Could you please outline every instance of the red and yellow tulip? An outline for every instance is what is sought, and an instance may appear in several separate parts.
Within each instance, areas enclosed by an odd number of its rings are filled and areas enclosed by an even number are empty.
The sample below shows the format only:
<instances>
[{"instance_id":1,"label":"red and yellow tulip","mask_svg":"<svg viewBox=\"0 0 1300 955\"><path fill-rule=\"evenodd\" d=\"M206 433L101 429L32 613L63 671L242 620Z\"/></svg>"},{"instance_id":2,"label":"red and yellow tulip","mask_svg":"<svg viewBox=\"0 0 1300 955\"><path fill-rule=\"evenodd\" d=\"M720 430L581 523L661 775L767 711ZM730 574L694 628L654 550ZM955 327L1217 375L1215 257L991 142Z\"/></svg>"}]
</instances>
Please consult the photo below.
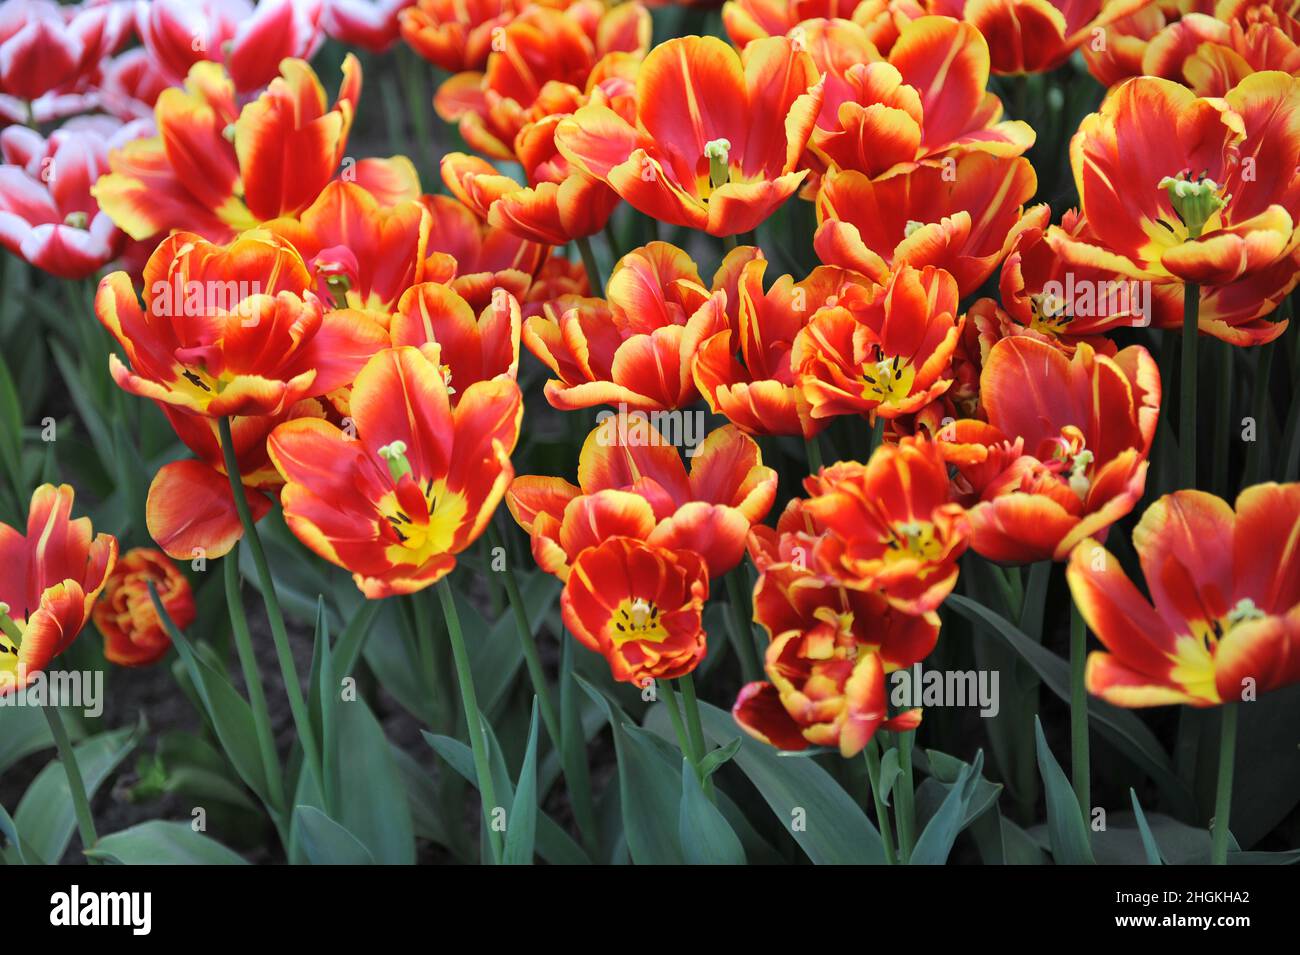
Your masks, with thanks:
<instances>
[{"instance_id":1,"label":"red and yellow tulip","mask_svg":"<svg viewBox=\"0 0 1300 955\"><path fill-rule=\"evenodd\" d=\"M580 456L577 486L559 477L522 476L514 480L507 494L507 503L517 522L530 534L533 554L540 568L568 580L574 560L585 550L613 537L628 537L671 550L690 550L702 556L710 577L722 575L740 563L749 529L764 518L774 503L777 473L763 464L758 444L732 425L714 430L693 450L689 474L673 441L658 430L644 413L621 414L608 416L588 435Z\"/></svg>"},{"instance_id":2,"label":"red and yellow tulip","mask_svg":"<svg viewBox=\"0 0 1300 955\"><path fill-rule=\"evenodd\" d=\"M1202 707L1256 698L1258 694L1300 682L1300 563L1295 553L1300 533L1300 484L1259 484L1243 490L1233 505L1202 491L1180 490L1161 498L1149 507L1134 530L1133 540L1145 578L1149 599L1126 577L1117 560L1094 540L1083 541L1071 552L1068 575L1071 591L1086 622L1108 651L1089 654L1085 679L1088 691L1126 708L1179 703Z\"/></svg>"},{"instance_id":3,"label":"red and yellow tulip","mask_svg":"<svg viewBox=\"0 0 1300 955\"><path fill-rule=\"evenodd\" d=\"M453 409L436 351L406 346L380 350L357 375L352 389L350 409L355 434L318 419L301 418L278 425L267 442L271 458L286 482L280 496L287 525L306 546L329 562L351 571L358 588L371 599L418 591L438 581L454 568L457 556L483 533L513 474L510 457L518 438L523 408L517 384L505 375L467 386Z\"/></svg>"},{"instance_id":4,"label":"red and yellow tulip","mask_svg":"<svg viewBox=\"0 0 1300 955\"><path fill-rule=\"evenodd\" d=\"M1129 346L1109 358L1080 341L1071 356L1049 343L1023 335L1000 340L992 349L981 376L980 395L987 421L964 419L948 425L939 433L944 456L957 466L957 494L968 506L972 548L992 561L1021 563L1047 559L1064 560L1079 540L1104 534L1111 524L1131 511L1143 494L1150 450L1159 413L1161 384L1154 359L1140 346Z\"/></svg>"},{"instance_id":5,"label":"red and yellow tulip","mask_svg":"<svg viewBox=\"0 0 1300 955\"><path fill-rule=\"evenodd\" d=\"M167 614L178 629L183 630L194 621L196 614L194 598L189 582L165 555L151 548L134 548L123 554L108 578L101 597L93 611L94 623L104 638L104 655L109 662L123 666L143 666L159 661L171 647L171 640L154 606L148 587L152 584Z\"/></svg>"},{"instance_id":6,"label":"red and yellow tulip","mask_svg":"<svg viewBox=\"0 0 1300 955\"><path fill-rule=\"evenodd\" d=\"M638 539L616 536L583 550L574 561L561 598L562 621L580 643L605 657L616 680L644 685L650 680L679 678L691 672L706 655L706 636L702 623L702 611L709 592L709 575L701 557L692 551L657 546Z\"/></svg>"},{"instance_id":7,"label":"red and yellow tulip","mask_svg":"<svg viewBox=\"0 0 1300 955\"><path fill-rule=\"evenodd\" d=\"M119 542L109 534L94 534L89 518L71 518L75 491L69 486L44 484L32 494L25 533L0 523L0 696L25 686L56 657L67 649L89 619L93 608L117 560Z\"/></svg>"}]
</instances>

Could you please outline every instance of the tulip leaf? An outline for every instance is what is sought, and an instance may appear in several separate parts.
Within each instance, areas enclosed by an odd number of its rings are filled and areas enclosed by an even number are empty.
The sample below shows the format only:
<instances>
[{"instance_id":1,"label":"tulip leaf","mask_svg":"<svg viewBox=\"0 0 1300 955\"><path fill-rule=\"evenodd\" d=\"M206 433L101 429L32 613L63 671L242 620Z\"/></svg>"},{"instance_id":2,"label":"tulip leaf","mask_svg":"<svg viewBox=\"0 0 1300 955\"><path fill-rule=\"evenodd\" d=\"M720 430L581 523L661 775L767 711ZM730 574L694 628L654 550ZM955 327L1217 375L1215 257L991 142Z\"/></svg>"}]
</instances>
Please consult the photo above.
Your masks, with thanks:
<instances>
[{"instance_id":1,"label":"tulip leaf","mask_svg":"<svg viewBox=\"0 0 1300 955\"><path fill-rule=\"evenodd\" d=\"M100 837L94 848L86 853L88 857L114 863L129 865L242 865L249 864L241 856L210 837L195 831L187 823L159 820L151 820L124 830Z\"/></svg>"},{"instance_id":2,"label":"tulip leaf","mask_svg":"<svg viewBox=\"0 0 1300 955\"><path fill-rule=\"evenodd\" d=\"M695 772L684 757L681 770L682 787L678 823L679 837L686 863L696 865L744 865L746 861L743 846L723 814L707 797Z\"/></svg>"},{"instance_id":3,"label":"tulip leaf","mask_svg":"<svg viewBox=\"0 0 1300 955\"><path fill-rule=\"evenodd\" d=\"M539 715L538 700L534 697L532 707L529 735L523 764L515 790L508 819L503 857L504 864L529 865L533 863L538 805L537 778L537 759Z\"/></svg>"},{"instance_id":4,"label":"tulip leaf","mask_svg":"<svg viewBox=\"0 0 1300 955\"><path fill-rule=\"evenodd\" d=\"M3 862L10 864L35 864L41 862L23 841L12 818L4 807L0 804L0 832L5 838L5 844L3 848Z\"/></svg>"},{"instance_id":5,"label":"tulip leaf","mask_svg":"<svg viewBox=\"0 0 1300 955\"><path fill-rule=\"evenodd\" d=\"M975 794L983 764L983 753L979 752L973 763L963 767L948 789L947 794L919 837L908 861L914 865L941 865L945 863L958 835L967 824L967 811Z\"/></svg>"},{"instance_id":6,"label":"tulip leaf","mask_svg":"<svg viewBox=\"0 0 1300 955\"><path fill-rule=\"evenodd\" d=\"M17 762L34 753L54 745L47 723L39 707L8 705L13 699L0 698L0 774Z\"/></svg>"},{"instance_id":7,"label":"tulip leaf","mask_svg":"<svg viewBox=\"0 0 1300 955\"><path fill-rule=\"evenodd\" d=\"M338 759L337 799L331 815L360 841L379 864L413 864L415 860L414 832L406 789L381 726L365 701L359 698L338 704L335 728Z\"/></svg>"},{"instance_id":8,"label":"tulip leaf","mask_svg":"<svg viewBox=\"0 0 1300 955\"><path fill-rule=\"evenodd\" d=\"M884 864L885 858L878 831L852 797L814 759L782 759L777 750L745 735L733 761L756 787L778 819L815 864ZM730 714L701 700L701 720L705 735L716 744L728 743L734 736L736 726ZM648 715L645 723L666 739L671 732L666 711L656 705Z\"/></svg>"},{"instance_id":9,"label":"tulip leaf","mask_svg":"<svg viewBox=\"0 0 1300 955\"><path fill-rule=\"evenodd\" d=\"M1053 857L1058 864L1095 864L1094 856L1090 845L1089 830L1084 821L1077 797L1046 742L1039 719L1035 717L1036 742L1040 773L1046 794L1049 838Z\"/></svg>"},{"instance_id":10,"label":"tulip leaf","mask_svg":"<svg viewBox=\"0 0 1300 955\"><path fill-rule=\"evenodd\" d=\"M1194 815L1194 808L1190 792L1174 771L1171 761L1150 729L1132 713L1090 696L1088 700L1088 710L1093 726L1150 776L1179 814ZM1029 638L1013 624L981 604L958 594L951 594L944 603L975 625L999 635L1032 667L1050 690L1066 703L1070 701L1069 663Z\"/></svg>"},{"instance_id":11,"label":"tulip leaf","mask_svg":"<svg viewBox=\"0 0 1300 955\"><path fill-rule=\"evenodd\" d=\"M1138 799L1136 791L1130 787L1130 795L1136 821L1139 831L1143 848L1148 864L1153 865L1163 865L1164 862L1159 849Z\"/></svg>"},{"instance_id":12,"label":"tulip leaf","mask_svg":"<svg viewBox=\"0 0 1300 955\"><path fill-rule=\"evenodd\" d=\"M295 828L302 849L309 862L314 865L373 865L376 861L364 844L345 827L314 806L298 804L293 811Z\"/></svg>"},{"instance_id":13,"label":"tulip leaf","mask_svg":"<svg viewBox=\"0 0 1300 955\"><path fill-rule=\"evenodd\" d=\"M725 745L709 752L700 761L700 773L705 778L710 777L735 756L740 747L742 739L738 736Z\"/></svg>"},{"instance_id":14,"label":"tulip leaf","mask_svg":"<svg viewBox=\"0 0 1300 955\"><path fill-rule=\"evenodd\" d=\"M580 677L576 677L580 685L605 713L613 733L617 761L621 812L629 854L635 864L678 865L686 861L679 842L678 815L680 792L674 766L665 771L664 761L658 752L643 736L628 732L629 724L624 714L598 689Z\"/></svg>"},{"instance_id":15,"label":"tulip leaf","mask_svg":"<svg viewBox=\"0 0 1300 955\"><path fill-rule=\"evenodd\" d=\"M899 752L897 747L890 746L881 757L879 777L880 797L884 805L890 805L890 797L894 784L901 775L902 770L899 761Z\"/></svg>"},{"instance_id":16,"label":"tulip leaf","mask_svg":"<svg viewBox=\"0 0 1300 955\"><path fill-rule=\"evenodd\" d=\"M67 849L76 826L75 812L65 771L58 759L52 759L39 773L28 788L14 814L14 824L23 837L25 847L41 859L57 864ZM91 737L74 746L74 753L88 797L92 798L99 787L131 751L144 731L143 721L135 727L127 727Z\"/></svg>"}]
</instances>

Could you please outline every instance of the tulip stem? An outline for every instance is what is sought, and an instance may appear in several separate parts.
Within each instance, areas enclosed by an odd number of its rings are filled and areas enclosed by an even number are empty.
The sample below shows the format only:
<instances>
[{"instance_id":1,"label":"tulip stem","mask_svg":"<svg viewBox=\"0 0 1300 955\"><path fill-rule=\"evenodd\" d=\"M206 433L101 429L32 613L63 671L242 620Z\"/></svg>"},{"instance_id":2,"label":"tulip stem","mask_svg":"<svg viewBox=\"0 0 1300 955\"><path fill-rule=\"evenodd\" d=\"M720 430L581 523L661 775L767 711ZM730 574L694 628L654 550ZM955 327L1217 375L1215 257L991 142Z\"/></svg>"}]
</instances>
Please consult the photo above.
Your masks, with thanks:
<instances>
[{"instance_id":1,"label":"tulip stem","mask_svg":"<svg viewBox=\"0 0 1300 955\"><path fill-rule=\"evenodd\" d=\"M599 297L603 297L605 293L604 284L599 266L588 237L574 239L586 271L591 295Z\"/></svg>"},{"instance_id":2,"label":"tulip stem","mask_svg":"<svg viewBox=\"0 0 1300 955\"><path fill-rule=\"evenodd\" d=\"M256 736L262 761L267 778L268 792L274 811L278 813L284 810L284 794L280 763L270 722L267 702L248 627L241 593L237 562L233 553L222 559L226 603L229 608L235 644L251 705Z\"/></svg>"},{"instance_id":3,"label":"tulip stem","mask_svg":"<svg viewBox=\"0 0 1300 955\"><path fill-rule=\"evenodd\" d=\"M889 814L880 784L880 755L877 741L874 737L867 744L864 751L872 797L874 802L886 863L890 865L897 865Z\"/></svg>"},{"instance_id":4,"label":"tulip stem","mask_svg":"<svg viewBox=\"0 0 1300 955\"><path fill-rule=\"evenodd\" d=\"M503 850L502 834L493 826L493 814L498 807L489 761L486 737L478 704L469 657L448 576L444 577L436 584L452 648L466 720L482 807L483 823L487 830L493 864L500 864Z\"/></svg>"},{"instance_id":5,"label":"tulip stem","mask_svg":"<svg viewBox=\"0 0 1300 955\"><path fill-rule=\"evenodd\" d=\"M702 761L707 752L707 747L703 731L698 702L692 675L688 673L677 679L682 694L683 706L688 734L692 748L696 755L695 762L698 773ZM711 800L713 799L713 788L711 779L701 778L704 790Z\"/></svg>"},{"instance_id":6,"label":"tulip stem","mask_svg":"<svg viewBox=\"0 0 1300 955\"><path fill-rule=\"evenodd\" d=\"M235 504L255 565L291 712L304 753L304 758L321 794L325 793L319 750L304 700L272 574L246 498L232 437L230 418L218 418L219 434L224 463Z\"/></svg>"},{"instance_id":7,"label":"tulip stem","mask_svg":"<svg viewBox=\"0 0 1300 955\"><path fill-rule=\"evenodd\" d=\"M748 603L745 593L745 570L743 562L726 575L728 594L728 606L730 610L734 640L744 679L750 681L761 679L762 669L753 637L753 629L747 609Z\"/></svg>"},{"instance_id":8,"label":"tulip stem","mask_svg":"<svg viewBox=\"0 0 1300 955\"><path fill-rule=\"evenodd\" d=\"M805 439L805 445L806 453L810 474L815 475L823 468L823 459L819 433L813 435Z\"/></svg>"},{"instance_id":9,"label":"tulip stem","mask_svg":"<svg viewBox=\"0 0 1300 955\"><path fill-rule=\"evenodd\" d=\"M1221 730L1215 806L1212 837L1212 864L1225 865L1227 860L1228 842L1237 730L1237 704L1230 702L1222 705Z\"/></svg>"},{"instance_id":10,"label":"tulip stem","mask_svg":"<svg viewBox=\"0 0 1300 955\"><path fill-rule=\"evenodd\" d=\"M1086 649L1086 625L1078 606L1071 600L1070 656L1071 696L1070 716L1071 734L1072 776L1073 786L1085 824L1088 822L1091 803L1090 792L1089 730L1085 677Z\"/></svg>"},{"instance_id":11,"label":"tulip stem","mask_svg":"<svg viewBox=\"0 0 1300 955\"><path fill-rule=\"evenodd\" d=\"M661 678L656 681L657 688L663 691L663 702L667 706L674 731L681 753L698 773L698 760L684 724L680 709L677 704L676 693L673 688L671 680Z\"/></svg>"},{"instance_id":12,"label":"tulip stem","mask_svg":"<svg viewBox=\"0 0 1300 955\"><path fill-rule=\"evenodd\" d=\"M97 835L84 783L70 739L58 708L52 704L42 707L61 762L65 772L84 851L93 848L97 841Z\"/></svg>"},{"instance_id":13,"label":"tulip stem","mask_svg":"<svg viewBox=\"0 0 1300 955\"><path fill-rule=\"evenodd\" d=\"M1181 351L1180 409L1179 418L1179 475L1181 489L1196 489L1197 453L1197 390L1200 286L1194 283L1186 283L1184 289L1184 312Z\"/></svg>"},{"instance_id":14,"label":"tulip stem","mask_svg":"<svg viewBox=\"0 0 1300 955\"><path fill-rule=\"evenodd\" d=\"M900 778L894 789L899 848L899 860L904 864L909 863L915 842L914 836L915 828L914 790L912 753L914 742L915 730L908 730L897 734L899 756Z\"/></svg>"}]
</instances>

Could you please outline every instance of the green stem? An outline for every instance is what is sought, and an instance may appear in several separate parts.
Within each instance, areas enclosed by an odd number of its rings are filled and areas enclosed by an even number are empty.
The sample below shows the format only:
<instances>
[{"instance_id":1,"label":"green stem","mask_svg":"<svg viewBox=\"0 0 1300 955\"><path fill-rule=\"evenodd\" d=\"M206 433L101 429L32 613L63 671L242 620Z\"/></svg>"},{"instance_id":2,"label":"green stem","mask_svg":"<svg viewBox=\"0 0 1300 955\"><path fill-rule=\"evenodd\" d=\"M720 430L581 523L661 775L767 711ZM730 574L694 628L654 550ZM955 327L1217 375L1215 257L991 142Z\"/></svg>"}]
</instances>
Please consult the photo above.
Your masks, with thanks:
<instances>
[{"instance_id":1,"label":"green stem","mask_svg":"<svg viewBox=\"0 0 1300 955\"><path fill-rule=\"evenodd\" d=\"M267 779L269 794L275 812L282 812L285 804L280 761L275 745L264 688L255 655L241 595L237 561L233 552L222 560L226 602L229 609L236 648L252 708L254 726L262 762Z\"/></svg>"},{"instance_id":2,"label":"green stem","mask_svg":"<svg viewBox=\"0 0 1300 955\"><path fill-rule=\"evenodd\" d=\"M655 682L658 689L662 690L664 704L668 707L670 718L679 747L682 754L692 766L698 770L699 759L686 729L681 712L677 706L676 693L672 686L672 680L660 679Z\"/></svg>"},{"instance_id":3,"label":"green stem","mask_svg":"<svg viewBox=\"0 0 1300 955\"><path fill-rule=\"evenodd\" d=\"M589 238L583 237L575 240L585 268L592 296L603 297L605 293L603 280L599 266L590 242Z\"/></svg>"},{"instance_id":4,"label":"green stem","mask_svg":"<svg viewBox=\"0 0 1300 955\"><path fill-rule=\"evenodd\" d=\"M1088 822L1091 804L1090 788L1089 727L1085 681L1086 645L1086 624L1076 604L1071 600L1070 656L1071 700L1070 713L1072 772L1073 787L1086 826Z\"/></svg>"},{"instance_id":5,"label":"green stem","mask_svg":"<svg viewBox=\"0 0 1300 955\"><path fill-rule=\"evenodd\" d=\"M1255 425L1254 439L1247 451L1244 484L1248 486L1258 482L1258 478L1264 443L1268 440L1269 412L1271 405L1269 390L1271 366L1275 349L1275 345L1271 344L1256 347L1254 358L1251 407Z\"/></svg>"},{"instance_id":6,"label":"green stem","mask_svg":"<svg viewBox=\"0 0 1300 955\"><path fill-rule=\"evenodd\" d=\"M915 729L898 734L898 741L900 776L898 783L894 786L896 819L897 823L900 861L904 864L909 863L915 843L915 820L912 751L914 743Z\"/></svg>"},{"instance_id":7,"label":"green stem","mask_svg":"<svg viewBox=\"0 0 1300 955\"><path fill-rule=\"evenodd\" d=\"M503 848L502 835L492 826L492 815L498 805L490 769L486 738L480 713L468 654L448 576L443 578L436 584L452 648L466 720L482 807L483 818L494 863L500 864Z\"/></svg>"},{"instance_id":8,"label":"green stem","mask_svg":"<svg viewBox=\"0 0 1300 955\"><path fill-rule=\"evenodd\" d=\"M873 738L863 750L867 766L871 792L875 807L878 825L883 845L886 863L892 865L897 864L888 809L884 801L880 785L880 757L877 741Z\"/></svg>"},{"instance_id":9,"label":"green stem","mask_svg":"<svg viewBox=\"0 0 1300 955\"><path fill-rule=\"evenodd\" d=\"M232 440L230 418L218 418L219 434L224 463L235 504L255 565L291 712L304 752L305 761L322 795L324 790L320 753L302 692L272 574L246 497Z\"/></svg>"},{"instance_id":10,"label":"green stem","mask_svg":"<svg viewBox=\"0 0 1300 955\"><path fill-rule=\"evenodd\" d=\"M724 249L724 254L729 253L738 247L738 240L736 235L729 235L722 238Z\"/></svg>"},{"instance_id":11,"label":"green stem","mask_svg":"<svg viewBox=\"0 0 1300 955\"><path fill-rule=\"evenodd\" d=\"M1212 466L1210 489L1219 495L1229 495L1230 436L1233 429L1233 400L1235 395L1234 366L1235 346L1227 342L1216 342L1219 395L1215 410L1215 426L1213 443Z\"/></svg>"},{"instance_id":12,"label":"green stem","mask_svg":"<svg viewBox=\"0 0 1300 955\"><path fill-rule=\"evenodd\" d=\"M682 695L686 725L692 748L696 755L695 763L698 770L700 764L707 752L698 703L692 675L688 673L677 679ZM713 787L711 778L702 780L705 793L713 799Z\"/></svg>"},{"instance_id":13,"label":"green stem","mask_svg":"<svg viewBox=\"0 0 1300 955\"><path fill-rule=\"evenodd\" d=\"M728 593L728 605L731 617L733 635L736 649L741 662L742 673L746 681L754 681L762 678L762 668L754 641L753 629L748 611L748 600L744 591L746 571L743 561L725 576Z\"/></svg>"},{"instance_id":14,"label":"green stem","mask_svg":"<svg viewBox=\"0 0 1300 955\"><path fill-rule=\"evenodd\" d=\"M1185 489L1196 489L1197 453L1197 385L1199 328L1198 323L1200 287L1193 283L1186 283L1184 290L1184 316L1181 346L1181 366L1179 432L1179 470L1180 486Z\"/></svg>"},{"instance_id":15,"label":"green stem","mask_svg":"<svg viewBox=\"0 0 1300 955\"><path fill-rule=\"evenodd\" d=\"M822 452L820 442L820 434L815 434L810 437L805 439L805 447L810 474L816 474L824 467Z\"/></svg>"},{"instance_id":16,"label":"green stem","mask_svg":"<svg viewBox=\"0 0 1300 955\"><path fill-rule=\"evenodd\" d=\"M1212 840L1212 864L1226 865L1237 730L1237 703L1223 704L1215 807Z\"/></svg>"},{"instance_id":17,"label":"green stem","mask_svg":"<svg viewBox=\"0 0 1300 955\"><path fill-rule=\"evenodd\" d=\"M42 707L67 779L84 851L93 848L97 841L97 835L84 783L73 748L58 708L52 705Z\"/></svg>"}]
</instances>

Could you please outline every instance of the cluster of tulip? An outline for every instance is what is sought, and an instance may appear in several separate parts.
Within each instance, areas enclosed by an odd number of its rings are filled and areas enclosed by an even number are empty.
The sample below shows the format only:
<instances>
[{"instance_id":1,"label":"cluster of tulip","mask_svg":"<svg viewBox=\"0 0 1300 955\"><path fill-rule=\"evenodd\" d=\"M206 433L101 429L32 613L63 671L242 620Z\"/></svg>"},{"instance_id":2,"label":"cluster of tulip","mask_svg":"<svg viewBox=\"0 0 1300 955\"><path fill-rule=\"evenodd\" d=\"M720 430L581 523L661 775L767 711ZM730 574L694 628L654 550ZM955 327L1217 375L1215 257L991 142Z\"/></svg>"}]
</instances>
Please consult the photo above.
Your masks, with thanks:
<instances>
[{"instance_id":1,"label":"cluster of tulip","mask_svg":"<svg viewBox=\"0 0 1300 955\"><path fill-rule=\"evenodd\" d=\"M297 798L288 799L257 680L250 681L257 770L245 777L284 834L318 825L300 814L304 777L343 829L330 779L329 721L302 692L259 523L274 514L310 554L349 573L364 601L322 595L343 613L351 667L382 603L397 603L429 637L415 594L437 585L458 685L490 858L518 857L514 814L502 837L496 747L448 575L510 551L494 519L503 500L559 594L554 628L605 659L609 675L663 703L702 801L681 824L747 841L711 779L742 741L709 750L692 675L729 645L744 679L726 698L737 726L764 745L832 762L864 754L885 861L921 861L912 807L912 747L923 709L890 699L890 676L931 658L954 617L1040 644L1051 567L1063 563L1073 610L1068 662L1075 825L1090 818L1088 693L1120 707L1224 707L1211 854L1227 858L1236 703L1300 682L1300 484L1292 481L1297 422L1287 420L1275 473L1253 458L1234 507L1226 459L1198 475L1198 371L1212 357L1230 406L1233 364L1284 335L1300 263L1300 15L1268 0L989 0L728 0L718 20L627 0L288 0L125 3L6 0L0 14L0 243L31 266L68 281L101 274L92 312L114 342L93 359L119 389L159 410L186 451L154 469L141 512L152 546L127 550L72 515L73 488L45 482L32 496L25 534L0 524L0 695L21 692L93 619L111 664L148 665L177 650L205 686L188 628L200 614L181 562L225 558L232 628L247 641L235 559L241 540L266 605L302 752ZM407 156L352 158L364 60L342 55L332 99L310 62L326 41L362 48L369 73L395 43L426 79L434 108L467 150L437 155L445 194L432 194ZM572 697L579 681L566 648L559 714L534 636L540 621L509 570L505 581L523 655L589 857L599 848ZM515 473L524 448L527 413L577 425L576 477ZM973 561L1007 592L1005 615L953 591ZM1102 544L1145 502L1131 535L1146 594ZM692 416L715 424L684 454L666 424ZM1060 166L1067 136L1073 187L1043 188L1044 165ZM71 779L85 848L97 841L81 780ZM687 16L720 35L651 36ZM634 740L612 715L621 769ZM1272 405L1268 372L1257 365L1256 401ZM731 626L710 632L722 588ZM629 833L634 860L655 851ZM696 260L722 256L709 281Z\"/></svg>"}]
</instances>

